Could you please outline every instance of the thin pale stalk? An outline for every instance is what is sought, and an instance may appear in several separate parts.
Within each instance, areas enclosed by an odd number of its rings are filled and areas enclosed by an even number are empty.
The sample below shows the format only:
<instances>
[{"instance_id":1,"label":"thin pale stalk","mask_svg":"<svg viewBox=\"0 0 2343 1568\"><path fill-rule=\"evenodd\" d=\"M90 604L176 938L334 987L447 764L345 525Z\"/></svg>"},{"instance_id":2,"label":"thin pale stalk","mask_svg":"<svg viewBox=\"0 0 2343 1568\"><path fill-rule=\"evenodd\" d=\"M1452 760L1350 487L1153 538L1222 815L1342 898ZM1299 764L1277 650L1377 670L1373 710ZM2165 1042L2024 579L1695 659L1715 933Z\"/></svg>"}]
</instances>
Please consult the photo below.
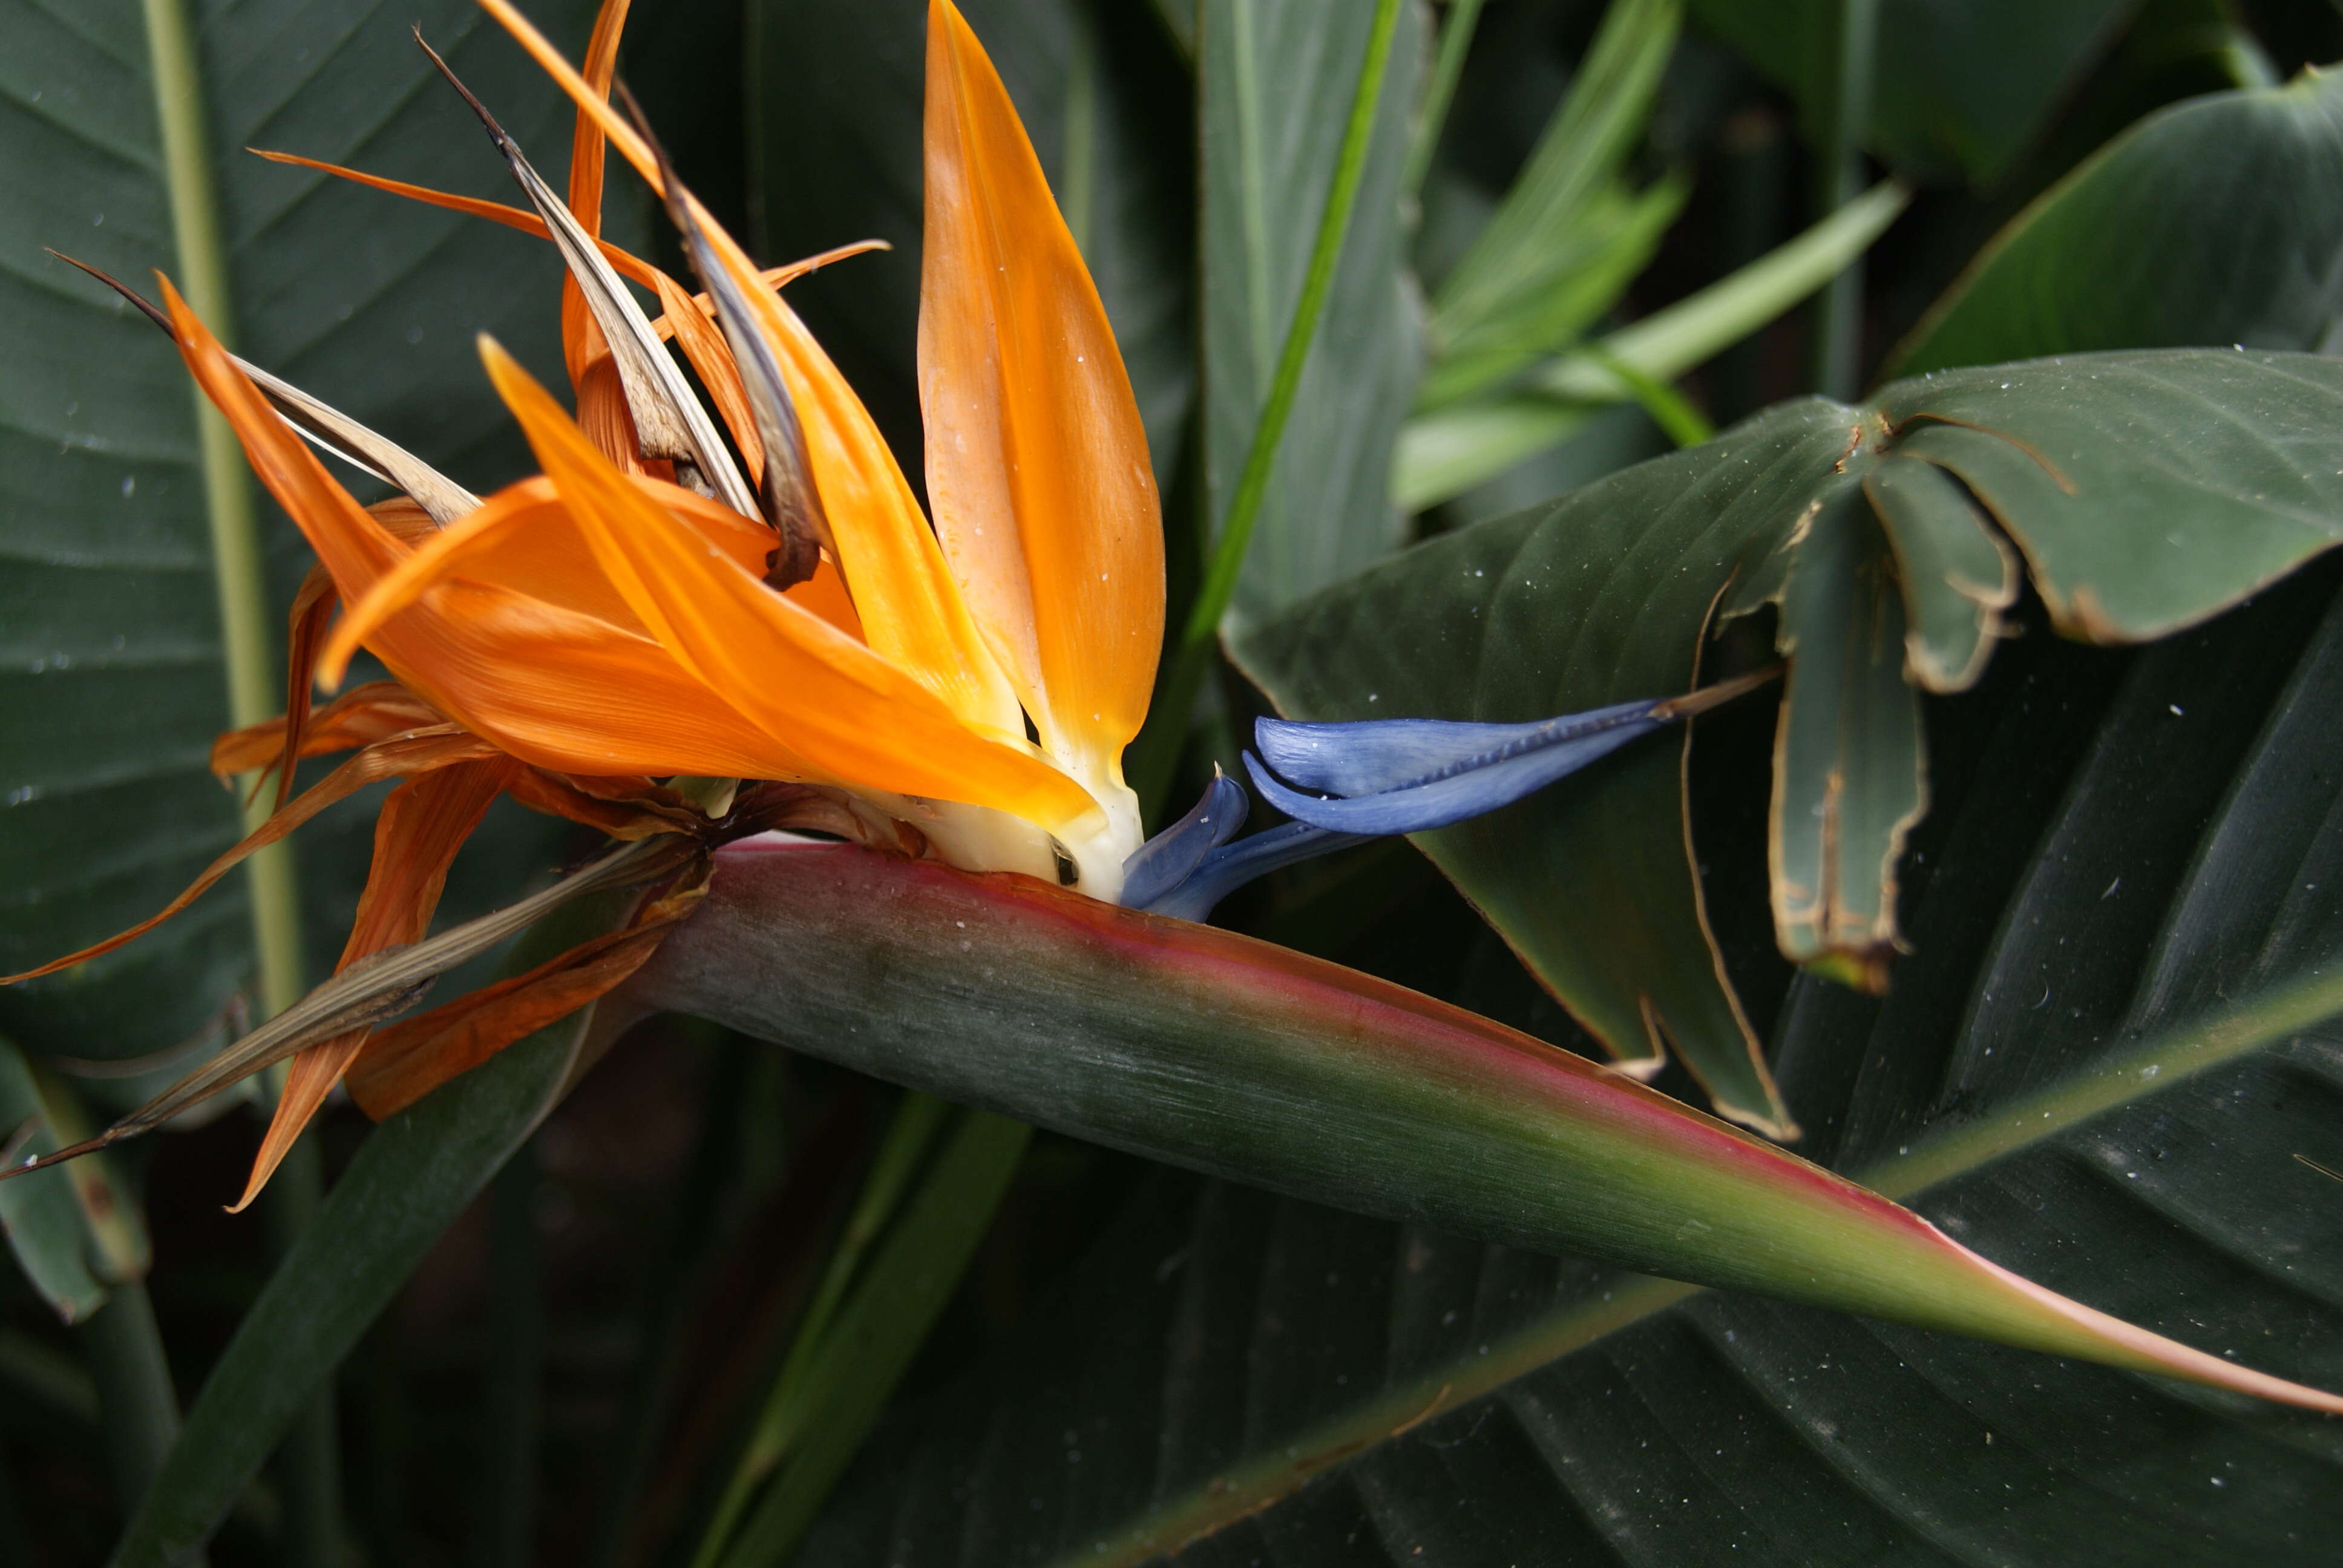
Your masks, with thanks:
<instances>
[{"instance_id":1,"label":"thin pale stalk","mask_svg":"<svg viewBox=\"0 0 2343 1568\"><path fill-rule=\"evenodd\" d=\"M197 57L184 0L144 0L144 15L183 296L226 343L233 343L233 315ZM262 722L272 715L280 684L272 668L269 616L255 500L239 445L230 427L198 390L192 390L221 628L229 724L236 729ZM297 894L290 847L280 843L255 853L247 871L262 1014L271 1015L297 1000L304 990ZM266 821L267 803L243 789L246 832Z\"/></svg>"},{"instance_id":2,"label":"thin pale stalk","mask_svg":"<svg viewBox=\"0 0 2343 1568\"><path fill-rule=\"evenodd\" d=\"M1454 0L1442 26L1433 71L1414 127L1401 181L1402 199L1413 198L1419 194L1433 157L1476 27L1483 0Z\"/></svg>"},{"instance_id":3,"label":"thin pale stalk","mask_svg":"<svg viewBox=\"0 0 2343 1568\"><path fill-rule=\"evenodd\" d=\"M1822 166L1816 217L1825 217L1856 198L1865 174L1863 143L1873 108L1878 0L1839 0L1834 42L1834 101L1827 135L1817 152ZM1863 266L1860 258L1851 262L1831 281L1817 302L1814 354L1815 391L1841 400L1851 400L1860 393L1864 289Z\"/></svg>"},{"instance_id":4,"label":"thin pale stalk","mask_svg":"<svg viewBox=\"0 0 2343 1568\"><path fill-rule=\"evenodd\" d=\"M783 1460L805 1411L798 1397L837 1312L870 1250L890 1221L935 1141L948 1109L940 1100L915 1091L906 1094L887 1132L813 1299L760 1410L749 1442L710 1518L692 1559L693 1568L709 1568L720 1559L758 1487Z\"/></svg>"}]
</instances>

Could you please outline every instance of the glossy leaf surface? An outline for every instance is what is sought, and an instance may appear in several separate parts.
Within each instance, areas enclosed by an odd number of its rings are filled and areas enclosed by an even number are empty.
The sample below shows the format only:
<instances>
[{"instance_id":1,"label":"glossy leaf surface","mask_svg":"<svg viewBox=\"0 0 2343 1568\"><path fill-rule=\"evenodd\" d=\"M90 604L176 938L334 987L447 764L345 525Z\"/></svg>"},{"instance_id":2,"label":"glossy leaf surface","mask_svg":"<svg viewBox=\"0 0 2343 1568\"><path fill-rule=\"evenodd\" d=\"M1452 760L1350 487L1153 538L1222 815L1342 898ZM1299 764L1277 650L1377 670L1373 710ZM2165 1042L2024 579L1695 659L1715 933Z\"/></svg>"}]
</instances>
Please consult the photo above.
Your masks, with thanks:
<instances>
[{"instance_id":1,"label":"glossy leaf surface","mask_svg":"<svg viewBox=\"0 0 2343 1568\"><path fill-rule=\"evenodd\" d=\"M1851 548L1841 525L1867 483L1919 458L1961 482L1924 498L1936 528L2007 529L2063 630L2111 642L2156 636L2215 612L2343 537L2343 370L2306 356L2172 351L2068 357L1895 382L1863 410L1815 400L1778 407L1700 447L1632 467L1544 508L1449 534L1319 597L1239 645L1241 661L1288 716L1318 720L1417 716L1514 722L1688 689L1712 605L1729 615L1760 609L1795 587L1817 544ZM1725 1112L1763 1127L1785 1122L1701 924L1669 748L1636 749L1504 812L1425 837L1423 845L1580 1020L1623 1060L1647 1060L1671 1040ZM1892 679L1840 680L1826 715L1799 702L1795 652L1785 736L1828 733L1865 750L1862 777L1906 781L1857 813L1830 809L1828 764L1787 770L1774 806L1785 835L1777 909L1813 900L1820 866L1833 867L1840 907L1873 927L1867 939L1805 919L1776 925L1789 957L1862 973L1883 962L1892 942L1894 839L1912 808L1910 698ZM1867 598L1873 631L1977 620L1977 567L1889 505L1903 610ZM1924 677L1947 660L1906 642L1906 667ZM1811 611L1805 600L1784 608L1785 634ZM1940 689L1976 678L1964 657Z\"/></svg>"},{"instance_id":2,"label":"glossy leaf surface","mask_svg":"<svg viewBox=\"0 0 2343 1568\"><path fill-rule=\"evenodd\" d=\"M115 1568L175 1563L202 1544L249 1483L315 1392L330 1378L440 1236L521 1144L569 1084L595 1011L591 1007L526 1038L377 1128L337 1182L320 1212L286 1255L206 1376L179 1438L115 1551ZM522 938L507 966L515 974L616 923L633 897L623 892L590 898L551 917Z\"/></svg>"},{"instance_id":3,"label":"glossy leaf surface","mask_svg":"<svg viewBox=\"0 0 2343 1568\"><path fill-rule=\"evenodd\" d=\"M2252 89L2189 100L2139 122L2066 176L2002 230L1896 355L1903 374L2083 350L2198 345L2307 350L2321 347L2343 307L2343 74L2310 71L2283 87Z\"/></svg>"},{"instance_id":4,"label":"glossy leaf surface","mask_svg":"<svg viewBox=\"0 0 2343 1568\"><path fill-rule=\"evenodd\" d=\"M1201 260L1207 517L1217 528L1236 490L1302 285L1367 46L1374 8L1343 0L1301 0L1270 5L1205 0L1200 14ZM1390 451L1416 389L1420 327L1402 270L1399 180L1425 52L1425 14L1410 0L1398 25L1353 217L1232 602L1235 621L1249 624L1387 554L1403 540L1403 520L1390 499Z\"/></svg>"},{"instance_id":5,"label":"glossy leaf surface","mask_svg":"<svg viewBox=\"0 0 2343 1568\"><path fill-rule=\"evenodd\" d=\"M64 249L144 287L155 268L179 271L142 8L111 0L93 6L0 5L0 510L8 519L0 580L0 967L13 971L86 944L153 912L239 835L235 800L207 774L206 756L228 711L191 388L172 344L126 306L43 248ZM190 5L210 157L193 167L217 189L236 322L217 323L246 357L317 394L479 489L517 473L521 451L471 349L480 329L551 364L559 263L541 242L246 156L246 145L275 146L501 197L501 171L400 25L363 3ZM113 1059L172 1048L213 1024L252 970L250 923L240 879L146 940L65 976L0 994L0 1020L26 1049ZM567 107L464 0L430 0L415 16L521 138L548 148L566 143ZM329 969L362 881L371 836L368 814L354 810L303 838L312 972ZM309 561L290 525L272 519L266 550L280 607ZM547 842L515 815L492 878L508 890ZM589 0L553 0L538 13L568 43L583 38ZM388 106L379 115L350 115L355 100Z\"/></svg>"},{"instance_id":6,"label":"glossy leaf surface","mask_svg":"<svg viewBox=\"0 0 2343 1568\"><path fill-rule=\"evenodd\" d=\"M1181 1563L1746 1563L1799 1568L1883 1563L2315 1565L2330 1558L2342 1459L2325 1423L2041 1358L1499 1249L1167 1174L1024 1335L939 1396L899 1408L797 1561L810 1564L1134 1563L1188 1541ZM1785 1091L1833 1165L1868 1172L1982 1251L2095 1300L2276 1356L2303 1374L2343 1369L2343 1292L2332 1170L2343 1169L2343 1035L2309 1008L2262 1008L2272 989L2335 988L2338 739L2329 716L2343 695L2343 631L2332 574L2136 657L2030 639L1969 696L1940 706L1939 809L1921 829L1913 955L1884 1001L1803 980L1777 1030Z\"/></svg>"},{"instance_id":7,"label":"glossy leaf surface","mask_svg":"<svg viewBox=\"0 0 2343 1568\"><path fill-rule=\"evenodd\" d=\"M2188 1379L2343 1413L2343 1395L2294 1386L2133 1328L2002 1271L1894 1204L1611 1070L1406 989L1240 935L1111 906L1015 873L978 875L844 845L766 838L719 852L709 895L619 995L631 1006L685 1012L921 1091L1203 1171L1544 1251L1575 1251L1685 1278ZM2343 1004L2343 982L2318 990L2327 1007ZM770 983L786 964L802 984Z\"/></svg>"}]
</instances>

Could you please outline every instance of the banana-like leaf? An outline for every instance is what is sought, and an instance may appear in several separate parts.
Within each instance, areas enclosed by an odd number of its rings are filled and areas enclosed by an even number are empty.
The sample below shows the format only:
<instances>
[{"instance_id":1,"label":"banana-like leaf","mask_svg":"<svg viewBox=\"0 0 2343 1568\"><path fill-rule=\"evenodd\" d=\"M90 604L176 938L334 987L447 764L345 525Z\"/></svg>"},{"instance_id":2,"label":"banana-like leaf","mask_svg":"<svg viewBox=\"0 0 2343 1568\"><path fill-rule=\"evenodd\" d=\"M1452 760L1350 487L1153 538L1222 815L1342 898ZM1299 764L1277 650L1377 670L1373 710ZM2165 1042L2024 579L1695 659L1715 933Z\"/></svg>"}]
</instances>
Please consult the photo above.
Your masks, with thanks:
<instances>
[{"instance_id":1,"label":"banana-like leaf","mask_svg":"<svg viewBox=\"0 0 2343 1568\"><path fill-rule=\"evenodd\" d=\"M2122 1323L2003 1271L1896 1205L1607 1069L1424 996L1237 934L1122 909L1013 874L976 875L847 846L766 840L726 850L707 899L623 992L635 1005L686 1012L917 1089L1150 1156L1348 1208L1543 1251L1581 1251L1639 1269L2263 1394L2343 1413L2343 1396L2291 1385Z\"/></svg>"},{"instance_id":2,"label":"banana-like leaf","mask_svg":"<svg viewBox=\"0 0 2343 1568\"><path fill-rule=\"evenodd\" d=\"M2343 1469L2331 1422L2023 1353L1539 1257L1166 1173L1019 1336L942 1393L898 1407L797 1559L810 1568L933 1568L963 1563L1137 1564L1187 1543L1181 1564L1748 1563L1759 1568L1995 1563L2006 1568L2312 1568L2333 1561ZM1884 1002L1802 980L1778 1027L1785 1088L1830 1161L1903 1195L1973 1247L2097 1303L2318 1382L2343 1373L2343 1032L2316 1015L2335 1003L2343 847L2343 613L2298 655L2335 577L2134 656L2036 639L2008 651L1978 694L1946 707L1937 811L1923 828L1913 955Z\"/></svg>"},{"instance_id":3,"label":"banana-like leaf","mask_svg":"<svg viewBox=\"0 0 2343 1568\"><path fill-rule=\"evenodd\" d=\"M1901 374L2084 350L2199 345L2308 350L2326 343L2343 312L2343 74L2308 72L2290 84L2193 98L2138 122L2062 179L2004 229L1936 305L1896 356Z\"/></svg>"},{"instance_id":4,"label":"banana-like leaf","mask_svg":"<svg viewBox=\"0 0 2343 1568\"><path fill-rule=\"evenodd\" d=\"M1303 283L1368 45L1375 8L1346 0L1293 0L1272 5L1204 0L1199 14L1204 470L1208 517L1213 528L1226 517L1247 460ZM1420 331L1402 263L1398 187L1425 54L1426 15L1413 0L1399 19L1348 232L1232 603L1232 622L1246 625L1388 554L1403 541L1404 520L1392 502L1388 457L1417 387Z\"/></svg>"},{"instance_id":5,"label":"banana-like leaf","mask_svg":"<svg viewBox=\"0 0 2343 1568\"><path fill-rule=\"evenodd\" d=\"M518 1042L375 1129L250 1309L210 1371L176 1442L138 1507L111 1560L114 1568L160 1568L186 1560L225 1517L308 1401L347 1356L423 1257L560 1098L583 1065L581 1055L596 1010L589 1007ZM513 974L613 927L633 904L633 893L591 896L560 910L523 936L506 964Z\"/></svg>"},{"instance_id":6,"label":"banana-like leaf","mask_svg":"<svg viewBox=\"0 0 2343 1568\"><path fill-rule=\"evenodd\" d=\"M552 365L558 262L539 241L246 156L256 141L433 181L476 170L465 189L498 197L503 173L464 117L451 116L404 24L419 18L518 136L547 146L567 143L568 106L463 0L427 0L393 18L357 0L55 5L0 0L0 970L15 971L85 945L153 912L241 834L236 799L207 774L207 747L228 719L224 648L230 634L272 641L308 556L292 528L272 518L264 535L272 602L250 607L254 624L222 632L192 391L173 347L126 306L45 248L65 250L138 286L158 267L186 280L171 212L171 179L216 196L232 320L215 323L246 358L308 390L475 489L518 472L524 451L478 367L471 342L485 328L535 362ZM0 1027L33 1053L115 1060L172 1049L217 1027L254 968L251 920L240 877L149 938L69 973L0 993ZM311 972L327 972L345 935L370 851L370 814L355 808L313 826L299 844ZM536 818L500 811L498 827L458 869L447 908L465 913L503 894L552 855ZM201 146L164 140L147 26L183 10L190 25ZM571 47L582 39L593 0L548 0L538 17ZM356 101L392 106L381 115L352 116Z\"/></svg>"},{"instance_id":7,"label":"banana-like leaf","mask_svg":"<svg viewBox=\"0 0 2343 1568\"><path fill-rule=\"evenodd\" d=\"M2046 360L1897 381L1859 408L1814 399L1775 408L1705 445L1624 471L1543 508L1459 530L1325 592L1238 645L1239 659L1288 716L1316 720L1415 716L1506 721L1573 712L1691 684L1698 642L1714 612L1749 612L1778 600L1792 665L1773 805L1775 935L1792 959L1875 982L1895 948L1897 844L1915 814L1919 741L1905 682L1950 692L1978 678L2016 586L2004 567L2013 543L2061 630L2106 642L2149 638L2207 617L2343 538L2343 366L2311 356L2178 350ZM1584 1026L1624 1060L1650 1060L1669 1040L1727 1116L1782 1131L1789 1123L1705 934L1683 818L1676 752L1634 749L1504 812L1423 837L1422 843Z\"/></svg>"}]
</instances>

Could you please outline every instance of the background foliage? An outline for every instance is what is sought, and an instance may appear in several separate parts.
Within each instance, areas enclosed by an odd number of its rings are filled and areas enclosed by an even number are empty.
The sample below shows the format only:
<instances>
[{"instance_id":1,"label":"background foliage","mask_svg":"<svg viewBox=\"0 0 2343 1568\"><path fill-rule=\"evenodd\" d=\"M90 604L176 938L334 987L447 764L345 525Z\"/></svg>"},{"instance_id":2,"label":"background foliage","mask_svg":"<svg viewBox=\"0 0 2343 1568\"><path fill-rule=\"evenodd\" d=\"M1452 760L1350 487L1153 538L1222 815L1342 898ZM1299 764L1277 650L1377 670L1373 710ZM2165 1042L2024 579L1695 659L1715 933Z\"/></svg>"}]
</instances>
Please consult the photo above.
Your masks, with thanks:
<instances>
[{"instance_id":1,"label":"background foliage","mask_svg":"<svg viewBox=\"0 0 2343 1568\"><path fill-rule=\"evenodd\" d=\"M2332 539L2336 373L2247 351L2325 351L2343 299L2335 77L2343 19L2318 0L1837 1L1407 3L1336 273L1227 625L1236 652L1141 740L1156 805L1187 800L1260 709L1540 716L1626 678L1678 686L1736 559L1720 668L1801 647L1790 709L1836 717L1806 773L1775 773L1770 697L1486 823L1307 867L1233 900L1222 922L1388 976L1590 1054L1620 1056L1909 1202L1992 1258L2154 1327L2330 1387L2343 1380L2341 1037L2263 1010L2222 1050L2177 1048L2171 1027L2317 977L2335 950L2343 621L2330 566L2264 587ZM531 1137L576 1042L551 1031L374 1137L346 1110L311 1137L334 1196L322 1228L297 1171L265 1220L219 1215L256 1133L246 1111L0 1196L20 1272L0 1291L0 1554L49 1563L152 1560L211 1531L214 1563L1126 1562L1182 1543L1193 1562L2319 1563L2331 1553L2342 1452L2328 1422L2062 1362L1404 1230L1196 1179L667 1020L597 1069ZM157 118L156 20L177 6L0 2L0 969L38 960L146 913L236 833L236 809L202 769L230 690L195 407L170 347L43 246L135 279L186 266L185 192L208 192L236 347L484 490L523 461L471 352L482 329L552 370L555 262L536 242L241 156L269 146L506 200L492 158L389 13L348 0L187 5L201 148ZM1164 486L1176 635L1232 505L1317 227L1376 8L1333 0L970 0L1116 324ZM620 65L693 186L770 261L872 235L892 242L793 291L915 473L920 8L914 1L701 0L641 8ZM0 1002L0 1118L60 1141L228 1032L261 985L240 879L144 943ZM1862 935L1779 933L1765 852L1834 765L1883 782L1838 853ZM568 116L478 12L433 0L422 27L550 174ZM2127 552L1927 407L2097 465L2181 554ZM322 973L354 904L371 815L360 800L304 833L296 853L305 962ZM451 916L506 900L573 847L516 812L459 861ZM1818 387L1835 350L1899 430L1833 480L1852 406L1795 402L1681 457L1630 467ZM2028 547L2007 595L1896 595L1877 562L1996 572L2000 528ZM2109 372L1965 370L2043 356L2198 347L2223 352ZM269 623L307 565L289 526L262 511ZM1757 497L1835 497L1792 564ZM2139 648L2079 646L2078 581ZM1896 674L1907 625L1946 674L1921 696ZM1867 107L1842 68L1847 19L1870 18ZM529 9L574 55L591 8L548 0ZM660 246L632 186L612 198L615 237ZM1875 237L1856 290L1792 310ZM1904 179L1799 241L1875 174Z\"/></svg>"}]
</instances>

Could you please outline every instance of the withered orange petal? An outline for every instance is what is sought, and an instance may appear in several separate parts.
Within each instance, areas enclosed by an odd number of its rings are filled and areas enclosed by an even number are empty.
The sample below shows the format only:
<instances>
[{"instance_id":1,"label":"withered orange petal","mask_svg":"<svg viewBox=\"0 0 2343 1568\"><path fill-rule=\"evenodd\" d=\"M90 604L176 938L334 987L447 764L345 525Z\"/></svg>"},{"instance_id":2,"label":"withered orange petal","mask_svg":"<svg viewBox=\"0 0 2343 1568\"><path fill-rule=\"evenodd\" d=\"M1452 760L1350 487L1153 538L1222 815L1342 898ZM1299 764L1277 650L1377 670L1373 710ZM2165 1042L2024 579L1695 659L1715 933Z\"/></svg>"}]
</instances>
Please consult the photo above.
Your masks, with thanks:
<instances>
[{"instance_id":1,"label":"withered orange petal","mask_svg":"<svg viewBox=\"0 0 2343 1568\"><path fill-rule=\"evenodd\" d=\"M656 275L656 286L663 314L653 326L669 331L708 391L742 457L751 485L761 484L763 476L763 447L737 366L721 334L680 286L662 272Z\"/></svg>"},{"instance_id":2,"label":"withered orange petal","mask_svg":"<svg viewBox=\"0 0 2343 1568\"><path fill-rule=\"evenodd\" d=\"M489 374L590 543L596 558L662 646L761 730L809 759L827 778L881 789L994 807L1049 826L1085 821L1095 808L1083 789L1005 733L981 733L967 726L926 687L799 604L767 588L759 576L711 550L633 487L594 449L550 397L493 342L482 340Z\"/></svg>"},{"instance_id":3,"label":"withered orange petal","mask_svg":"<svg viewBox=\"0 0 2343 1568\"><path fill-rule=\"evenodd\" d=\"M156 914L106 940L30 970L0 979L0 984L13 984L55 972L117 949L176 916L254 851L282 839L326 808L384 779L408 777L470 761L495 758L497 748L478 737L447 726L433 731L403 736L371 745L271 815L268 819L210 864L187 888Z\"/></svg>"},{"instance_id":4,"label":"withered orange petal","mask_svg":"<svg viewBox=\"0 0 2343 1568\"><path fill-rule=\"evenodd\" d=\"M391 791L377 819L370 871L337 970L373 953L419 940L427 933L455 855L520 765L498 757L456 765L408 779ZM362 1028L297 1052L244 1192L230 1211L240 1211L256 1197L363 1045L370 1030Z\"/></svg>"},{"instance_id":5,"label":"withered orange petal","mask_svg":"<svg viewBox=\"0 0 2343 1568\"><path fill-rule=\"evenodd\" d=\"M1161 641L1164 586L1159 506L1142 427L1111 327L1009 96L983 50L950 0L930 0L927 52L924 216L919 356L930 496L939 533L972 610L1019 682L1051 750L1112 762L1143 721Z\"/></svg>"}]
</instances>

